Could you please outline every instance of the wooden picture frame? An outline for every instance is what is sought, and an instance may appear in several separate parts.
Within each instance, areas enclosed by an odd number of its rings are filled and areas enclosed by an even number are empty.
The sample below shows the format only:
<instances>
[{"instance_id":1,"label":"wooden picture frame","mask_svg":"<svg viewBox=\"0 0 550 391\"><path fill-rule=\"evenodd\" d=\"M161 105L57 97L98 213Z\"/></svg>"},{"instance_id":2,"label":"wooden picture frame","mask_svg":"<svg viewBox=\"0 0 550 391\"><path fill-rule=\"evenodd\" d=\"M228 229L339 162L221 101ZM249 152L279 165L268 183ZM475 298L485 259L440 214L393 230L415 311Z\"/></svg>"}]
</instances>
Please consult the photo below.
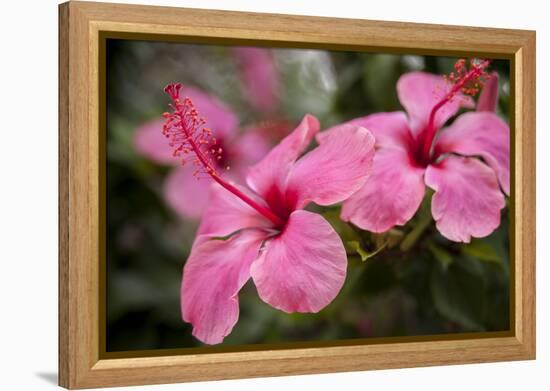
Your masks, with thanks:
<instances>
[{"instance_id":1,"label":"wooden picture frame","mask_svg":"<svg viewBox=\"0 0 550 391\"><path fill-rule=\"evenodd\" d=\"M535 357L535 32L529 31L266 14L81 2L70 2L59 5L59 329L59 384L68 389L302 374L530 359ZM412 52L423 54L482 55L510 60L513 102L510 117L512 133L512 190L515 202L510 208L515 229L511 233L513 264L511 294L513 320L510 331L486 336L387 340L351 345L178 355L156 355L145 357L106 357L102 354L105 292L99 287L105 271L100 261L103 255L102 208L105 196L101 176L105 163L101 158L104 145L100 136L105 102L100 97L102 82L99 67L104 55L102 43L105 32L138 36L148 39L206 42L210 40L247 43L262 42L272 45L394 52Z\"/></svg>"}]
</instances>

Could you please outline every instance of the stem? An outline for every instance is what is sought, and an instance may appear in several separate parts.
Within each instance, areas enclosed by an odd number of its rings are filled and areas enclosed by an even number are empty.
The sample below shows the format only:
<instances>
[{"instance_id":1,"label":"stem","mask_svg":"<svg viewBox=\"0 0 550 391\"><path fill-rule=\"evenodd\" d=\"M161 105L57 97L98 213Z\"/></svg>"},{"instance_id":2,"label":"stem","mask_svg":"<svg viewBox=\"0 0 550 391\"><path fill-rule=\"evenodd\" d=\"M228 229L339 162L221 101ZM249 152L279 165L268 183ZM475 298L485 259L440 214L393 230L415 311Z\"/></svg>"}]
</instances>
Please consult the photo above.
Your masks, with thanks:
<instances>
[{"instance_id":1,"label":"stem","mask_svg":"<svg viewBox=\"0 0 550 391\"><path fill-rule=\"evenodd\" d=\"M259 204L241 191L238 188L227 182L218 175L213 167L209 163L198 146L190 135L182 119L180 125L187 135L189 144L195 153L200 162L205 166L207 172L215 181L253 208L262 215L272 222L278 227L284 226L284 221L267 208Z\"/></svg>"}]
</instances>

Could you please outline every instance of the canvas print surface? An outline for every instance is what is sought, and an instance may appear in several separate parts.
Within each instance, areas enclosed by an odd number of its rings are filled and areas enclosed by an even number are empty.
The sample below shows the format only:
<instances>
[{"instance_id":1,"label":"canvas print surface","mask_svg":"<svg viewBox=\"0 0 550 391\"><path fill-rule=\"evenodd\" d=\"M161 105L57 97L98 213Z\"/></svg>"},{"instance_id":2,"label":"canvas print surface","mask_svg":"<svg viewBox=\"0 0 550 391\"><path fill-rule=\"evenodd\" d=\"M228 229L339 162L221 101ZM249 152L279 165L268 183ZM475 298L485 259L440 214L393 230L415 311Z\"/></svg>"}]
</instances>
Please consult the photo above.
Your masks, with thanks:
<instances>
[{"instance_id":1,"label":"canvas print surface","mask_svg":"<svg viewBox=\"0 0 550 391\"><path fill-rule=\"evenodd\" d=\"M510 85L509 62L504 60L265 47L156 42L108 38L106 56L107 129L106 134L106 352L224 346L230 348L269 345L373 341L381 337L415 337L510 330L510 126Z\"/></svg>"}]
</instances>

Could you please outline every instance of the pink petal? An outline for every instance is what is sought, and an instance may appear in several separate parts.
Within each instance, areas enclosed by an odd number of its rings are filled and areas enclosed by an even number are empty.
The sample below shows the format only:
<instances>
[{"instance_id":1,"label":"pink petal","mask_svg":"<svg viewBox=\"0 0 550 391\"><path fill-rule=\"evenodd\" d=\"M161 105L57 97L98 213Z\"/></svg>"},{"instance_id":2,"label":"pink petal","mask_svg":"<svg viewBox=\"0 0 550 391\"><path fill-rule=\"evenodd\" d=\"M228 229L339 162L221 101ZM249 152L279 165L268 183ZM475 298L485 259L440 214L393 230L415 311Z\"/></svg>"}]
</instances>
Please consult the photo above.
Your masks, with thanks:
<instances>
[{"instance_id":1,"label":"pink petal","mask_svg":"<svg viewBox=\"0 0 550 391\"><path fill-rule=\"evenodd\" d=\"M208 200L208 204L203 214L198 231L198 235L207 235L211 237L224 237L244 228L265 227L270 227L272 224L254 209L230 192L219 185L214 183L210 189L210 195ZM243 187L238 188L259 203L265 205L263 201Z\"/></svg>"},{"instance_id":2,"label":"pink petal","mask_svg":"<svg viewBox=\"0 0 550 391\"><path fill-rule=\"evenodd\" d=\"M410 72L401 76L397 83L397 89L399 100L408 113L411 129L415 135L420 133L426 126L432 109L450 90L450 83L446 82L442 76L421 72ZM473 101L468 97L462 94L459 94L437 111L435 122L435 127L439 128L462 107L473 107Z\"/></svg>"},{"instance_id":3,"label":"pink petal","mask_svg":"<svg viewBox=\"0 0 550 391\"><path fill-rule=\"evenodd\" d=\"M256 286L261 299L272 306L286 312L318 312L326 306L336 297L344 282L346 274L347 260L345 250L341 240L331 226L324 218L317 214L302 210L298 210L292 213L283 232L278 236L266 242L265 248L258 259L251 265L251 275Z\"/></svg>"},{"instance_id":4,"label":"pink petal","mask_svg":"<svg viewBox=\"0 0 550 391\"><path fill-rule=\"evenodd\" d=\"M472 237L484 237L492 233L500 224L501 209L505 206L504 196L500 190L497 179L493 170L476 158L449 156L436 165L429 166L426 171L425 178L425 183L435 191L432 200L432 214L436 222L437 227L441 234L452 241L468 243Z\"/></svg>"},{"instance_id":5,"label":"pink petal","mask_svg":"<svg viewBox=\"0 0 550 391\"><path fill-rule=\"evenodd\" d=\"M469 112L460 116L447 128L442 131L439 138L436 143L436 153L442 154L452 152L465 155L477 155L482 157L485 161L496 173L499 181L506 194L509 194L510 186L510 133L509 126L495 114L491 112Z\"/></svg>"},{"instance_id":6,"label":"pink petal","mask_svg":"<svg viewBox=\"0 0 550 391\"><path fill-rule=\"evenodd\" d=\"M232 144L230 153L231 159L230 166L230 170L224 172L224 176L238 183L242 183L246 181L246 176L251 165L259 162L262 158L266 156L270 149L270 145L267 139L260 131L253 127L249 127L244 130L242 135L234 139Z\"/></svg>"},{"instance_id":7,"label":"pink petal","mask_svg":"<svg viewBox=\"0 0 550 391\"><path fill-rule=\"evenodd\" d=\"M252 47L238 47L233 49L234 54L241 71L243 82L249 103L258 110L263 111L272 111L276 109L278 104L278 97L279 79L274 60L269 50Z\"/></svg>"},{"instance_id":8,"label":"pink petal","mask_svg":"<svg viewBox=\"0 0 550 391\"><path fill-rule=\"evenodd\" d=\"M375 139L377 148L384 147L388 147L399 148L409 150L413 141L411 131L410 133L407 117L405 113L400 111L390 112L377 113L354 119L346 123L366 128L372 133ZM338 128L339 125L319 133L316 138L320 144L330 133Z\"/></svg>"},{"instance_id":9,"label":"pink petal","mask_svg":"<svg viewBox=\"0 0 550 391\"><path fill-rule=\"evenodd\" d=\"M237 128L239 121L237 117L230 108L217 98L197 88L184 86L181 95L190 98L193 102L198 111L200 116L206 120L206 126L212 130L216 138L223 139L228 139L233 136Z\"/></svg>"},{"instance_id":10,"label":"pink petal","mask_svg":"<svg viewBox=\"0 0 550 391\"><path fill-rule=\"evenodd\" d=\"M168 176L164 184L163 192L167 204L183 218L188 219L199 219L207 205L210 186L212 185L212 180L209 178L196 179L193 175L195 168L192 164L187 164L173 170Z\"/></svg>"},{"instance_id":11,"label":"pink petal","mask_svg":"<svg viewBox=\"0 0 550 391\"><path fill-rule=\"evenodd\" d=\"M299 125L291 134L287 136L276 146L257 164L250 169L247 178L247 182L250 187L259 194L264 196L275 187L281 190L285 188L287 176L291 167L297 158L304 152L319 129L319 123L317 119L307 113Z\"/></svg>"},{"instance_id":12,"label":"pink petal","mask_svg":"<svg viewBox=\"0 0 550 391\"><path fill-rule=\"evenodd\" d=\"M364 186L347 200L343 205L341 217L344 221L348 221L365 230L376 232L384 232L397 225L405 225L417 211L424 197L425 187L423 180L424 169L414 165L406 152L400 149L390 148L382 148L376 151L371 175Z\"/></svg>"},{"instance_id":13,"label":"pink petal","mask_svg":"<svg viewBox=\"0 0 550 391\"><path fill-rule=\"evenodd\" d=\"M183 320L193 325L193 335L198 339L207 344L218 344L230 333L237 321L239 314L238 293L250 276L250 265L256 258L262 242L265 237L265 233L258 230L246 230L225 240L207 240L194 247L184 267L181 289L181 310Z\"/></svg>"},{"instance_id":14,"label":"pink petal","mask_svg":"<svg viewBox=\"0 0 550 391\"><path fill-rule=\"evenodd\" d=\"M476 110L481 111L495 112L498 104L499 94L499 77L497 72L493 72L490 77L486 82L479 97Z\"/></svg>"},{"instance_id":15,"label":"pink petal","mask_svg":"<svg viewBox=\"0 0 550 391\"><path fill-rule=\"evenodd\" d=\"M318 147L309 152L297 161L289 174L286 193L286 197L294 208L301 208L311 201L321 205L329 205L343 201L364 185L371 170L374 153L374 137L367 129L354 125L345 124L337 127L326 136Z\"/></svg>"},{"instance_id":16,"label":"pink petal","mask_svg":"<svg viewBox=\"0 0 550 391\"><path fill-rule=\"evenodd\" d=\"M244 129L242 135L233 140L232 147L234 151L232 152L236 155L235 159L241 164L249 166L258 162L269 152L270 145L265 135L264 136L260 130L253 126L251 126Z\"/></svg>"},{"instance_id":17,"label":"pink petal","mask_svg":"<svg viewBox=\"0 0 550 391\"><path fill-rule=\"evenodd\" d=\"M164 136L162 132L164 120L162 119L150 121L140 126L134 133L134 145L137 152L151 160L161 164L177 165L179 163L179 159L173 156L172 149L169 145L168 139Z\"/></svg>"},{"instance_id":18,"label":"pink petal","mask_svg":"<svg viewBox=\"0 0 550 391\"><path fill-rule=\"evenodd\" d=\"M244 183L250 166L260 161L269 151L270 146L265 136L253 128L248 128L243 131L243 134L234 138L230 144L223 148L229 157L228 165L231 169L227 170L223 167L219 169L222 176L233 182L240 183Z\"/></svg>"}]
</instances>

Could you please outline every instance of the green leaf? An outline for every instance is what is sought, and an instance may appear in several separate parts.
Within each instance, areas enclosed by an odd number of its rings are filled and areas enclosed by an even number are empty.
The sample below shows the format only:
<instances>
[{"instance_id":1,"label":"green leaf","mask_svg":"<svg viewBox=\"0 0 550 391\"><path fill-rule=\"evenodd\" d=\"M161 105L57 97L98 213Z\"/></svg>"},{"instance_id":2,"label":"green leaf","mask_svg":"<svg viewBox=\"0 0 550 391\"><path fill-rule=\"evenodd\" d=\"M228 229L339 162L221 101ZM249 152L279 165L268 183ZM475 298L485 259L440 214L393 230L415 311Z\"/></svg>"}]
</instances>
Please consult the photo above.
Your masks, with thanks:
<instances>
[{"instance_id":1,"label":"green leaf","mask_svg":"<svg viewBox=\"0 0 550 391\"><path fill-rule=\"evenodd\" d=\"M357 241L347 241L348 245L359 254L360 257L363 262L375 256L387 246L387 242L381 246L376 249L375 251L369 252L362 248L361 244Z\"/></svg>"},{"instance_id":2,"label":"green leaf","mask_svg":"<svg viewBox=\"0 0 550 391\"><path fill-rule=\"evenodd\" d=\"M374 243L376 247L380 247L385 245L389 248L392 248L399 244L403 238L404 235L402 231L397 229L389 229L391 230L381 233L371 233L371 239L373 243Z\"/></svg>"},{"instance_id":3,"label":"green leaf","mask_svg":"<svg viewBox=\"0 0 550 391\"><path fill-rule=\"evenodd\" d=\"M364 66L364 88L375 111L394 109L398 104L396 95L393 88L389 89L390 86L394 86L398 78L399 60L399 56L388 54L379 54L368 57L365 61Z\"/></svg>"},{"instance_id":4,"label":"green leaf","mask_svg":"<svg viewBox=\"0 0 550 391\"><path fill-rule=\"evenodd\" d=\"M279 50L277 58L283 74L283 78L285 98L282 101L283 108L289 118L301 119L304 113L313 113L318 117L322 117L330 112L333 105L337 90L336 75L332 67L327 53L319 51L311 51Z\"/></svg>"},{"instance_id":5,"label":"green leaf","mask_svg":"<svg viewBox=\"0 0 550 391\"><path fill-rule=\"evenodd\" d=\"M360 239L358 234L351 225L345 222L340 219L340 208L334 208L330 209L327 209L322 212L322 216L330 223L333 228L341 238L344 243L351 241L361 240Z\"/></svg>"},{"instance_id":6,"label":"green leaf","mask_svg":"<svg viewBox=\"0 0 550 391\"><path fill-rule=\"evenodd\" d=\"M431 209L430 205L433 192L428 189L419 210L413 219L410 225L413 226L412 230L406 235L401 243L400 248L401 251L405 252L409 251L413 247L424 232L430 225L432 220Z\"/></svg>"},{"instance_id":7,"label":"green leaf","mask_svg":"<svg viewBox=\"0 0 550 391\"><path fill-rule=\"evenodd\" d=\"M431 242L428 244L428 248L433 255L440 264L445 271L453 261L453 258L451 254L443 248Z\"/></svg>"},{"instance_id":8,"label":"green leaf","mask_svg":"<svg viewBox=\"0 0 550 391\"><path fill-rule=\"evenodd\" d=\"M420 219L410 232L406 235L401 243L400 247L401 251L406 252L410 250L416 243L425 230L429 227L431 220L431 216Z\"/></svg>"},{"instance_id":9,"label":"green leaf","mask_svg":"<svg viewBox=\"0 0 550 391\"><path fill-rule=\"evenodd\" d=\"M460 259L460 261L454 262L446 269L440 267L434 268L431 278L430 287L435 306L439 313L449 320L458 323L467 329L479 331L483 330L483 320L485 316L487 296L486 285L482 270L474 265L474 262L466 259Z\"/></svg>"},{"instance_id":10,"label":"green leaf","mask_svg":"<svg viewBox=\"0 0 550 391\"><path fill-rule=\"evenodd\" d=\"M465 244L461 246L461 251L463 255L470 256L482 261L490 262L501 263L501 259L494 248L483 240L473 239L470 244Z\"/></svg>"}]
</instances>

